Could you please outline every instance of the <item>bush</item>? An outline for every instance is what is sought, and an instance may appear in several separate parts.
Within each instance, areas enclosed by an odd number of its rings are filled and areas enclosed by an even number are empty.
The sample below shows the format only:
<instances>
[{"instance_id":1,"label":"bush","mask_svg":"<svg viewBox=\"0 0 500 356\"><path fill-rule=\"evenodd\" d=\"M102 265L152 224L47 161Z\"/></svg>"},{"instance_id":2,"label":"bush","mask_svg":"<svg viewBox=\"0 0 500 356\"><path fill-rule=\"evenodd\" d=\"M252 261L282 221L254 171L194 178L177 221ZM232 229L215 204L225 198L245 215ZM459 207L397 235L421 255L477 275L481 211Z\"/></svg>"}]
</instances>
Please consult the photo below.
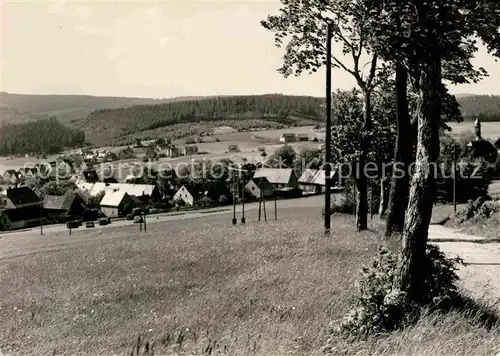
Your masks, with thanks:
<instances>
[{"instance_id":1,"label":"bush","mask_svg":"<svg viewBox=\"0 0 500 356\"><path fill-rule=\"evenodd\" d=\"M494 214L500 211L500 203L493 201L487 201L481 197L473 201L474 200L469 200L465 208L457 214L457 221L460 223L473 219L479 221L491 218Z\"/></svg>"},{"instance_id":2,"label":"bush","mask_svg":"<svg viewBox=\"0 0 500 356\"><path fill-rule=\"evenodd\" d=\"M456 301L458 297L456 265L462 261L458 259L447 259L444 253L435 245L427 245L427 257L421 267L425 276L424 289L421 305L407 305L403 293L393 293L392 285L397 258L394 254L385 248L381 248L378 255L370 267L363 267L362 272L362 278L359 284L359 293L355 298L352 309L342 322L332 332L331 336L340 335L354 337L364 337L370 334L377 334L398 329L413 321L419 316L419 312L423 306L434 308L444 306L446 301Z\"/></svg>"}]
</instances>

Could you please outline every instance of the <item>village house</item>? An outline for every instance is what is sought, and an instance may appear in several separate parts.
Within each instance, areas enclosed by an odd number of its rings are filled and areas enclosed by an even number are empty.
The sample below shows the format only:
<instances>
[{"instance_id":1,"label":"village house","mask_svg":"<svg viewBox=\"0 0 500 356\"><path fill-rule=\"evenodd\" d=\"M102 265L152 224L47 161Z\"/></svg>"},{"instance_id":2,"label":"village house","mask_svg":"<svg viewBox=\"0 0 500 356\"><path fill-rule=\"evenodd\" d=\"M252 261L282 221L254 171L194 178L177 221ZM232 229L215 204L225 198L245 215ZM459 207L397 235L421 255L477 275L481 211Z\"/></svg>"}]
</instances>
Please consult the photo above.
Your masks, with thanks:
<instances>
[{"instance_id":1,"label":"village house","mask_svg":"<svg viewBox=\"0 0 500 356\"><path fill-rule=\"evenodd\" d=\"M298 181L293 169L264 168L260 168L255 171L253 179L263 178L261 177L267 178L268 182L272 184L274 189L277 190L285 188L298 188Z\"/></svg>"},{"instance_id":2,"label":"village house","mask_svg":"<svg viewBox=\"0 0 500 356\"><path fill-rule=\"evenodd\" d=\"M84 199L78 194L73 192L69 192L63 196L49 195L45 196L44 199L43 206L47 215L50 220L57 221L65 221L67 217L76 216L82 216L86 209L86 205Z\"/></svg>"},{"instance_id":3,"label":"village house","mask_svg":"<svg viewBox=\"0 0 500 356\"><path fill-rule=\"evenodd\" d=\"M182 155L194 155L198 153L198 146L196 145L189 145L182 147L181 152Z\"/></svg>"},{"instance_id":4,"label":"village house","mask_svg":"<svg viewBox=\"0 0 500 356\"><path fill-rule=\"evenodd\" d=\"M308 134L306 133L302 133L298 134L298 140L301 141L308 141L309 139Z\"/></svg>"},{"instance_id":5,"label":"village house","mask_svg":"<svg viewBox=\"0 0 500 356\"><path fill-rule=\"evenodd\" d=\"M84 178L86 182L90 183L94 183L99 181L99 177L96 170L94 169L87 169L82 172Z\"/></svg>"},{"instance_id":6,"label":"village house","mask_svg":"<svg viewBox=\"0 0 500 356\"><path fill-rule=\"evenodd\" d=\"M245 190L253 197L257 199L261 197L266 198L272 196L274 193L274 186L264 177L252 179L245 185Z\"/></svg>"},{"instance_id":7,"label":"village house","mask_svg":"<svg viewBox=\"0 0 500 356\"><path fill-rule=\"evenodd\" d=\"M130 213L133 208L137 206L136 200L129 196L126 192L122 191L107 191L102 199L100 203L100 208L102 212L106 217L113 218L120 217Z\"/></svg>"},{"instance_id":8,"label":"village house","mask_svg":"<svg viewBox=\"0 0 500 356\"><path fill-rule=\"evenodd\" d=\"M176 202L181 201L188 206L194 206L197 201L203 196L203 192L202 192L194 185L183 185L174 195L173 200Z\"/></svg>"},{"instance_id":9,"label":"village house","mask_svg":"<svg viewBox=\"0 0 500 356\"><path fill-rule=\"evenodd\" d=\"M0 194L0 198L3 210L0 213L0 230L10 230L26 228L40 225L44 218L44 213L42 203L39 197L35 193L34 191L27 187L23 187L19 188L11 188L4 191Z\"/></svg>"},{"instance_id":10,"label":"village house","mask_svg":"<svg viewBox=\"0 0 500 356\"><path fill-rule=\"evenodd\" d=\"M126 192L130 196L148 200L157 201L161 200L161 195L157 186L148 184L139 184L117 183L105 183L101 182L91 183L79 180L75 184L79 190L85 192L91 196L97 196L103 192L105 193L109 191L119 191Z\"/></svg>"},{"instance_id":11,"label":"village house","mask_svg":"<svg viewBox=\"0 0 500 356\"><path fill-rule=\"evenodd\" d=\"M303 190L304 193L311 194L319 194L325 191L325 180L326 176L324 170L305 169L304 171L298 180L299 188ZM335 171L332 170L330 177L333 180L335 176Z\"/></svg>"},{"instance_id":12,"label":"village house","mask_svg":"<svg viewBox=\"0 0 500 356\"><path fill-rule=\"evenodd\" d=\"M179 147L173 145L166 148L165 149L165 155L172 158L179 157L181 154Z\"/></svg>"},{"instance_id":13,"label":"village house","mask_svg":"<svg viewBox=\"0 0 500 356\"><path fill-rule=\"evenodd\" d=\"M279 139L281 143L289 143L296 142L296 135L293 133L283 133L282 135L281 133L280 139Z\"/></svg>"},{"instance_id":14,"label":"village house","mask_svg":"<svg viewBox=\"0 0 500 356\"><path fill-rule=\"evenodd\" d=\"M4 172L3 177L4 184L10 184L14 185L16 184L20 181L21 177L21 173L13 169L9 169Z\"/></svg>"}]
</instances>

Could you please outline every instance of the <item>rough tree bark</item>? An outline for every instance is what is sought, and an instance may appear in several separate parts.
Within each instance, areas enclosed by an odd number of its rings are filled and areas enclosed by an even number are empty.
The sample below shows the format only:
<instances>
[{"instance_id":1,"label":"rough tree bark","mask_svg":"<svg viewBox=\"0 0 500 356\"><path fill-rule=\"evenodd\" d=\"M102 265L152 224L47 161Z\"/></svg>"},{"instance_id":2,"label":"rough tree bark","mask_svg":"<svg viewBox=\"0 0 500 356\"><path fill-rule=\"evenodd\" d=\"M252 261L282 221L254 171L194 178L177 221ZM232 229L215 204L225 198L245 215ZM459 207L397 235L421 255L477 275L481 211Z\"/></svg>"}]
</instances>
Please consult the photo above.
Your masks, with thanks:
<instances>
[{"instance_id":1,"label":"rough tree bark","mask_svg":"<svg viewBox=\"0 0 500 356\"><path fill-rule=\"evenodd\" d=\"M366 171L365 169L371 142L370 137L370 133L372 129L371 109L371 92L368 90L363 90L363 117L364 121L362 131L363 129L363 136L361 140L360 156L357 164L355 173L356 177L357 196L356 225L358 231L368 230L368 180L366 176Z\"/></svg>"},{"instance_id":2,"label":"rough tree bark","mask_svg":"<svg viewBox=\"0 0 500 356\"><path fill-rule=\"evenodd\" d=\"M396 66L396 76L395 80L396 94L396 104L397 134L394 157L394 166L391 183L387 215L385 236L388 237L394 234L403 232L406 211L408 203L410 177L409 176L408 168L412 160L413 134L409 112L407 92L408 73L404 65L398 63Z\"/></svg>"},{"instance_id":3,"label":"rough tree bark","mask_svg":"<svg viewBox=\"0 0 500 356\"><path fill-rule=\"evenodd\" d=\"M380 201L378 213L381 218L385 217L387 212L388 204L387 179L383 176L380 180Z\"/></svg>"},{"instance_id":4,"label":"rough tree bark","mask_svg":"<svg viewBox=\"0 0 500 356\"><path fill-rule=\"evenodd\" d=\"M438 53L426 57L423 64L419 83L418 118L417 153L415 170L411 184L408 207L406 213L401 252L399 258L393 282L393 291L400 291L405 293L408 301L420 302L420 294L423 290L423 281L424 277L421 266L426 257L426 247L428 239L428 232L436 191L436 179L434 170L439 154L439 122L441 111L441 105L439 97L439 90L441 86L441 62Z\"/></svg>"}]
</instances>

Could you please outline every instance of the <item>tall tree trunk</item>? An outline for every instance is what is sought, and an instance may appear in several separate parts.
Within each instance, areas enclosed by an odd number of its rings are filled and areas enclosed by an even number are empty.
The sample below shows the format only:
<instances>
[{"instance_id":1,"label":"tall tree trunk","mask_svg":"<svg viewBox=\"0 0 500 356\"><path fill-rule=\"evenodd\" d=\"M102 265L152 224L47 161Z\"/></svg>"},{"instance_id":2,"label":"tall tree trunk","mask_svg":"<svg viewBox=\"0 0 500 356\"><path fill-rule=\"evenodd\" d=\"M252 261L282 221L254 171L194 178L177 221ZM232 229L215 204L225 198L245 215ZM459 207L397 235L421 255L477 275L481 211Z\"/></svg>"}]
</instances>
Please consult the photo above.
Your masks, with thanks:
<instances>
[{"instance_id":1,"label":"tall tree trunk","mask_svg":"<svg viewBox=\"0 0 500 356\"><path fill-rule=\"evenodd\" d=\"M379 210L378 212L380 217L383 218L386 216L387 208L388 208L387 179L383 176L380 180L380 199Z\"/></svg>"},{"instance_id":2,"label":"tall tree trunk","mask_svg":"<svg viewBox=\"0 0 500 356\"><path fill-rule=\"evenodd\" d=\"M393 282L393 290L405 292L409 301L419 302L423 286L424 275L421 266L426 257L426 248L428 237L428 232L436 191L436 170L439 153L439 124L441 112L441 106L439 93L441 86L441 64L439 55L435 53L431 56L426 58L419 83L418 120L417 152L415 172L412 178L408 207L406 214L401 253L398 262Z\"/></svg>"},{"instance_id":3,"label":"tall tree trunk","mask_svg":"<svg viewBox=\"0 0 500 356\"><path fill-rule=\"evenodd\" d=\"M371 93L367 90L363 90L363 115L364 119L363 130L363 136L361 140L361 151L356 170L357 204L356 221L357 231L368 230L368 182L365 169L371 142L370 137L370 131L372 130L371 109Z\"/></svg>"},{"instance_id":4,"label":"tall tree trunk","mask_svg":"<svg viewBox=\"0 0 500 356\"><path fill-rule=\"evenodd\" d=\"M396 66L396 78L395 82L396 92L396 104L397 134L394 157L394 168L392 174L391 186L389 198L389 203L386 222L386 228L385 235L388 237L396 233L403 233L405 214L408 205L409 187L410 179L408 169L412 160L413 134L409 112L407 93L407 86L408 76L407 71L404 65L398 63Z\"/></svg>"}]
</instances>

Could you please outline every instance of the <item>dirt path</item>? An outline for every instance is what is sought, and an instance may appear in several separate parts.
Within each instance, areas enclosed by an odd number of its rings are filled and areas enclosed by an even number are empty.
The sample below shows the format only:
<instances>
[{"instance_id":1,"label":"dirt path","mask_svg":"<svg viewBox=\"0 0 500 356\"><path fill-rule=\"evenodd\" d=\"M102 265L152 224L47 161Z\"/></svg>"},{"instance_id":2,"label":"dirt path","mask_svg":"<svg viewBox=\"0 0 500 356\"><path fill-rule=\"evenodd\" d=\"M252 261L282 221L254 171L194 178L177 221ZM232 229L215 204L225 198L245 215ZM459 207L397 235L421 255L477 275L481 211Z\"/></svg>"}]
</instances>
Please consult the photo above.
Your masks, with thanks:
<instances>
[{"instance_id":1,"label":"dirt path","mask_svg":"<svg viewBox=\"0 0 500 356\"><path fill-rule=\"evenodd\" d=\"M485 238L464 234L458 231L438 225L431 225L429 231L430 242L437 243L443 252L447 253L451 257L460 256L467 265L461 267L458 273L461 279L462 287L469 292L473 297L488 300L489 302L496 303L496 307L500 310L500 244L499 240Z\"/></svg>"}]
</instances>

